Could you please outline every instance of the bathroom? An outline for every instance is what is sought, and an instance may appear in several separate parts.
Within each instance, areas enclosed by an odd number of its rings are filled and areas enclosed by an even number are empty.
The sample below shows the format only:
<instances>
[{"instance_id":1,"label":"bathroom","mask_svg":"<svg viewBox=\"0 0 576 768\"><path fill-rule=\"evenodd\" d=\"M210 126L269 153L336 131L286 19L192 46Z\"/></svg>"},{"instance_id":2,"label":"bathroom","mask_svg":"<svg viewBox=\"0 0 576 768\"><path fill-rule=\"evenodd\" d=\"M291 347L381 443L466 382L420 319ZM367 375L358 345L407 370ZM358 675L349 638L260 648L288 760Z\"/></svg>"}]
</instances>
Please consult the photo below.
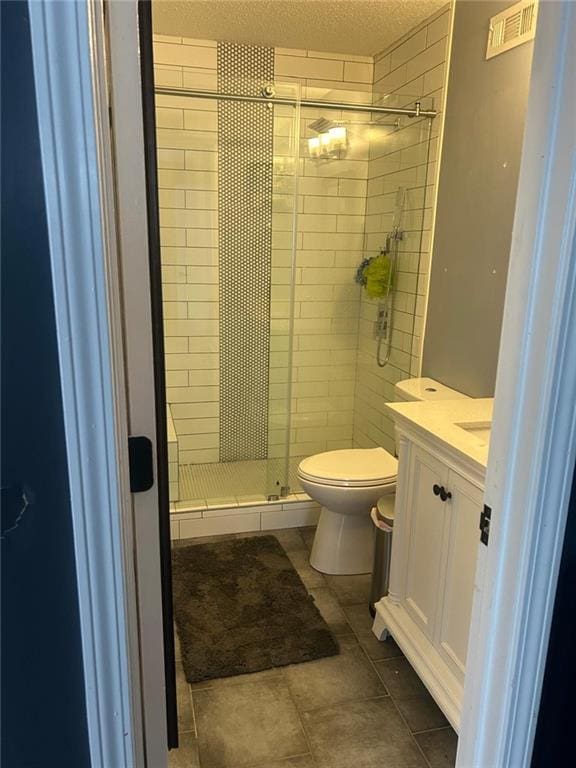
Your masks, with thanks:
<instances>
[{"instance_id":1,"label":"bathroom","mask_svg":"<svg viewBox=\"0 0 576 768\"><path fill-rule=\"evenodd\" d=\"M397 764L444 768L455 763L475 559L465 564L464 547L476 536L486 462L535 24L498 47L490 19L513 8L511 2L413 2L387 10L376 2L359 22L352 3L327 3L261 3L257 20L246 15L243 3L153 3L153 50L171 537L173 546L179 748L169 753L170 766L351 766L362 749L362 765ZM205 638L181 633L198 618L203 570L211 579L210 566L197 557L230 543L219 557L252 559L252 547L271 536L279 542L325 624L316 628L324 641L301 646L293 661L253 661L240 671L232 664L203 679L191 657L214 661L207 646L217 636L207 617ZM417 516L396 526L390 578L391 595L409 606L396 624L390 604L369 612L375 530L369 514L376 502L386 515L420 491L421 478L434 489L434 504L462 548L437 566L446 570L444 604L424 592L431 571L418 572L418 561L452 545ZM469 500L467 526L453 526L447 511ZM453 442L443 446L447 431L424 421L447 411ZM403 492L396 495L397 456L404 457ZM433 619L426 611L444 615L453 607L461 622ZM450 573L456 567L462 588L450 587ZM425 661L432 656L443 666L440 673ZM523 3L521 11L535 14L536 4ZM410 556L399 562L400 541ZM442 635L453 631L454 648ZM377 740L369 736L384 721Z\"/></svg>"},{"instance_id":2,"label":"bathroom","mask_svg":"<svg viewBox=\"0 0 576 768\"><path fill-rule=\"evenodd\" d=\"M2 765L74 768L373 768L464 768L565 766L572 735L576 488L576 3L485 0L141 0L69 2L17 0L2 4L2 431L2 643Z\"/></svg>"}]
</instances>

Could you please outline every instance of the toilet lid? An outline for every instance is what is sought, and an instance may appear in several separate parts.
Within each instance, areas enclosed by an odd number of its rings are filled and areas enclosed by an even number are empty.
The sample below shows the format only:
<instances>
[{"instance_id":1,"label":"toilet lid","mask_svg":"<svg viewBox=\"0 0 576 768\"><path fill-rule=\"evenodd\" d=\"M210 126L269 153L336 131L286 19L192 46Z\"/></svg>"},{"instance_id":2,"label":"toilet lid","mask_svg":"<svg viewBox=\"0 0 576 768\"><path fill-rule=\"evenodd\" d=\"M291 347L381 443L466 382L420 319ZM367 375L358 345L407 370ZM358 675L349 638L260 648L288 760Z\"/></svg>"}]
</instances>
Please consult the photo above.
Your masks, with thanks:
<instances>
[{"instance_id":1,"label":"toilet lid","mask_svg":"<svg viewBox=\"0 0 576 768\"><path fill-rule=\"evenodd\" d=\"M364 486L390 483L396 481L398 461L382 447L371 449L348 449L325 452L304 459L299 466L299 473L303 478L331 484Z\"/></svg>"}]
</instances>

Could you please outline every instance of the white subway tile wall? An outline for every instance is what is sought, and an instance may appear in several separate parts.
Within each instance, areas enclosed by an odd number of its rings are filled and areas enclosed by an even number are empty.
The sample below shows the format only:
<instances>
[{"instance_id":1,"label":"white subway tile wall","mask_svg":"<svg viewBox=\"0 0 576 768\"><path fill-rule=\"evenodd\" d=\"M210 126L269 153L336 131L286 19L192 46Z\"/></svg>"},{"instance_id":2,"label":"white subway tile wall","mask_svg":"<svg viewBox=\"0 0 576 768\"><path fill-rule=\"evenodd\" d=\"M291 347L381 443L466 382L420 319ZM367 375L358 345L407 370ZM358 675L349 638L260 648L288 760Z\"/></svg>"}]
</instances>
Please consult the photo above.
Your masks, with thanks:
<instances>
[{"instance_id":1,"label":"white subway tile wall","mask_svg":"<svg viewBox=\"0 0 576 768\"><path fill-rule=\"evenodd\" d=\"M402 120L400 130L370 126L369 114L302 108L298 126L292 106L275 106L269 437L269 458L284 456L288 428L291 456L300 456L338 448L379 445L393 448L393 429L381 405L392 397L396 380L418 374L436 180L436 156L442 116L433 121L429 156L425 121ZM217 211L218 160L217 102L199 98L157 95L159 186L168 400L177 438L180 464L217 462L219 458L218 220ZM448 6L375 58L275 48L275 80L301 91L303 97L372 104L373 93L387 95L386 103L402 105L417 98L434 99L434 108L441 109L445 84L450 12ZM408 188L392 354L391 363L382 370L375 365L376 343L372 335L376 308L353 279L361 257L377 253L391 224L397 186ZM216 42L154 36L155 74L158 85L216 89ZM307 156L307 138L316 135L310 124L320 118L347 123L350 149L343 160L317 161ZM288 403L289 342L293 239L296 246L291 403ZM423 239L420 244L421 209L425 206ZM297 234L293 237L294 206L297 212Z\"/></svg>"},{"instance_id":2,"label":"white subway tile wall","mask_svg":"<svg viewBox=\"0 0 576 768\"><path fill-rule=\"evenodd\" d=\"M349 118L361 124L352 130L350 151L346 159L322 163L306 157L307 137L315 135L309 124L322 116L342 120L342 113L304 109L298 126L294 107L276 107L274 130L274 174L269 436L269 458L281 457L285 452L289 404L292 408L290 451L295 456L352 445L354 388L360 290L352 279L362 254L368 168L367 118L360 113ZM218 462L218 431L218 335L217 102L185 97L157 96L157 133L166 349L167 393L179 442L180 464ZM277 49L275 53L275 80L302 89L303 95L371 103L372 58ZM192 87L215 89L216 42L155 37L155 68L157 83L191 87L184 74L192 70L203 80ZM299 214L295 276L292 399L288 404L290 289L292 274L293 215L295 205ZM296 170L300 189L295 196Z\"/></svg>"},{"instance_id":3,"label":"white subway tile wall","mask_svg":"<svg viewBox=\"0 0 576 768\"><path fill-rule=\"evenodd\" d=\"M166 362L167 396L178 441L178 459L180 464L218 461L219 399L218 363L219 345L217 174L218 156L217 105L215 101L175 96L156 95L156 107L161 248ZM157 85L216 89L216 42L154 35L155 78Z\"/></svg>"},{"instance_id":4,"label":"white subway tile wall","mask_svg":"<svg viewBox=\"0 0 576 768\"><path fill-rule=\"evenodd\" d=\"M297 210L297 237L290 433L290 455L299 456L352 446L356 351L360 304L360 289L354 282L355 270L362 257L368 162L368 119L360 113L347 113L346 118L360 124L349 127L349 151L345 159L329 161L311 160L308 155L307 139L318 134L309 126L320 118L336 121L345 118L340 111L302 108L299 129L300 151ZM278 81L298 83L303 97L371 103L370 86L373 69L372 59L335 54L276 49L275 74ZM275 408L274 395L282 395L288 372L272 368L272 380L281 382L271 386L271 409ZM275 429L270 440L270 455L279 457L285 450L285 433ZM286 403L280 399L276 404L280 410ZM290 271L286 269L285 280L290 281Z\"/></svg>"},{"instance_id":5,"label":"white subway tile wall","mask_svg":"<svg viewBox=\"0 0 576 768\"><path fill-rule=\"evenodd\" d=\"M427 121L413 121L401 118L399 130L372 140L369 163L365 239L365 253L372 256L383 243L383 234L391 230L398 187L403 186L407 190L403 226L405 237L399 245L398 276L390 361L384 368L377 367L376 358L377 342L374 337L377 303L363 293L358 333L353 443L359 447L382 446L393 453L394 447L393 421L384 413L383 404L394 398L394 384L402 379L420 375L423 323L429 275L431 239L436 197L438 141L442 131L444 90L447 79L447 62L451 12L449 4L375 58L373 88L374 96L383 95L385 103L403 106L421 98L425 107L432 106L441 113L431 123L431 139L428 147Z\"/></svg>"},{"instance_id":6,"label":"white subway tile wall","mask_svg":"<svg viewBox=\"0 0 576 768\"><path fill-rule=\"evenodd\" d=\"M178 442L169 405L167 405L167 432L168 454L169 495L171 500L176 502L179 498L180 493L179 484L179 469L178 446Z\"/></svg>"}]
</instances>

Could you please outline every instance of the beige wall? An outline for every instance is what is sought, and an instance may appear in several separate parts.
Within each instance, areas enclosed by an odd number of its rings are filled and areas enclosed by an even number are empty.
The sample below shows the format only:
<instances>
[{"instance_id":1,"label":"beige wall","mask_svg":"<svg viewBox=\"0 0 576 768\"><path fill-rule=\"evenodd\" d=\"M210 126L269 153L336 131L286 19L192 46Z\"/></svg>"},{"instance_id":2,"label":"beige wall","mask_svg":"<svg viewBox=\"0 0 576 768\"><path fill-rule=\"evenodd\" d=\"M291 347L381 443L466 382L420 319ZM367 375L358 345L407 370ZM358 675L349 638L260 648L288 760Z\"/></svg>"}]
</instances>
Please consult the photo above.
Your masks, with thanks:
<instances>
[{"instance_id":1,"label":"beige wall","mask_svg":"<svg viewBox=\"0 0 576 768\"><path fill-rule=\"evenodd\" d=\"M438 210L434 244L435 256L432 272L423 365L423 373L473 397L491 397L494 393L511 241L530 79L533 45L531 41L486 60L485 54L490 17L506 9L511 3L478 0L472 3L458 1L455 6L454 41L451 59L443 158L439 187Z\"/></svg>"}]
</instances>

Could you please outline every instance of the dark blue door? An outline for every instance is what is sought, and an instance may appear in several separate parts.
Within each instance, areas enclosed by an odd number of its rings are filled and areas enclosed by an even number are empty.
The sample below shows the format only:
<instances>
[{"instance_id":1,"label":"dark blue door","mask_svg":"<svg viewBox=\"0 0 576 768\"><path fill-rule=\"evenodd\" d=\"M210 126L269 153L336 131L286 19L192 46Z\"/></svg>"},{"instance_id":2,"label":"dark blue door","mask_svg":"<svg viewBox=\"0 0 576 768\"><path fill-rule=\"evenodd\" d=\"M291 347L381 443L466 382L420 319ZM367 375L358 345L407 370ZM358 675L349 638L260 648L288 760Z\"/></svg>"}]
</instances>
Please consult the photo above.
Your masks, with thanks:
<instances>
[{"instance_id":1,"label":"dark blue door","mask_svg":"<svg viewBox=\"0 0 576 768\"><path fill-rule=\"evenodd\" d=\"M47 230L34 89L29 21L27 2L1 2L1 192L2 214L1 241L2 443L1 457L2 659L2 765L8 768L83 768L90 765L85 706L76 573L63 420Z\"/></svg>"}]
</instances>

